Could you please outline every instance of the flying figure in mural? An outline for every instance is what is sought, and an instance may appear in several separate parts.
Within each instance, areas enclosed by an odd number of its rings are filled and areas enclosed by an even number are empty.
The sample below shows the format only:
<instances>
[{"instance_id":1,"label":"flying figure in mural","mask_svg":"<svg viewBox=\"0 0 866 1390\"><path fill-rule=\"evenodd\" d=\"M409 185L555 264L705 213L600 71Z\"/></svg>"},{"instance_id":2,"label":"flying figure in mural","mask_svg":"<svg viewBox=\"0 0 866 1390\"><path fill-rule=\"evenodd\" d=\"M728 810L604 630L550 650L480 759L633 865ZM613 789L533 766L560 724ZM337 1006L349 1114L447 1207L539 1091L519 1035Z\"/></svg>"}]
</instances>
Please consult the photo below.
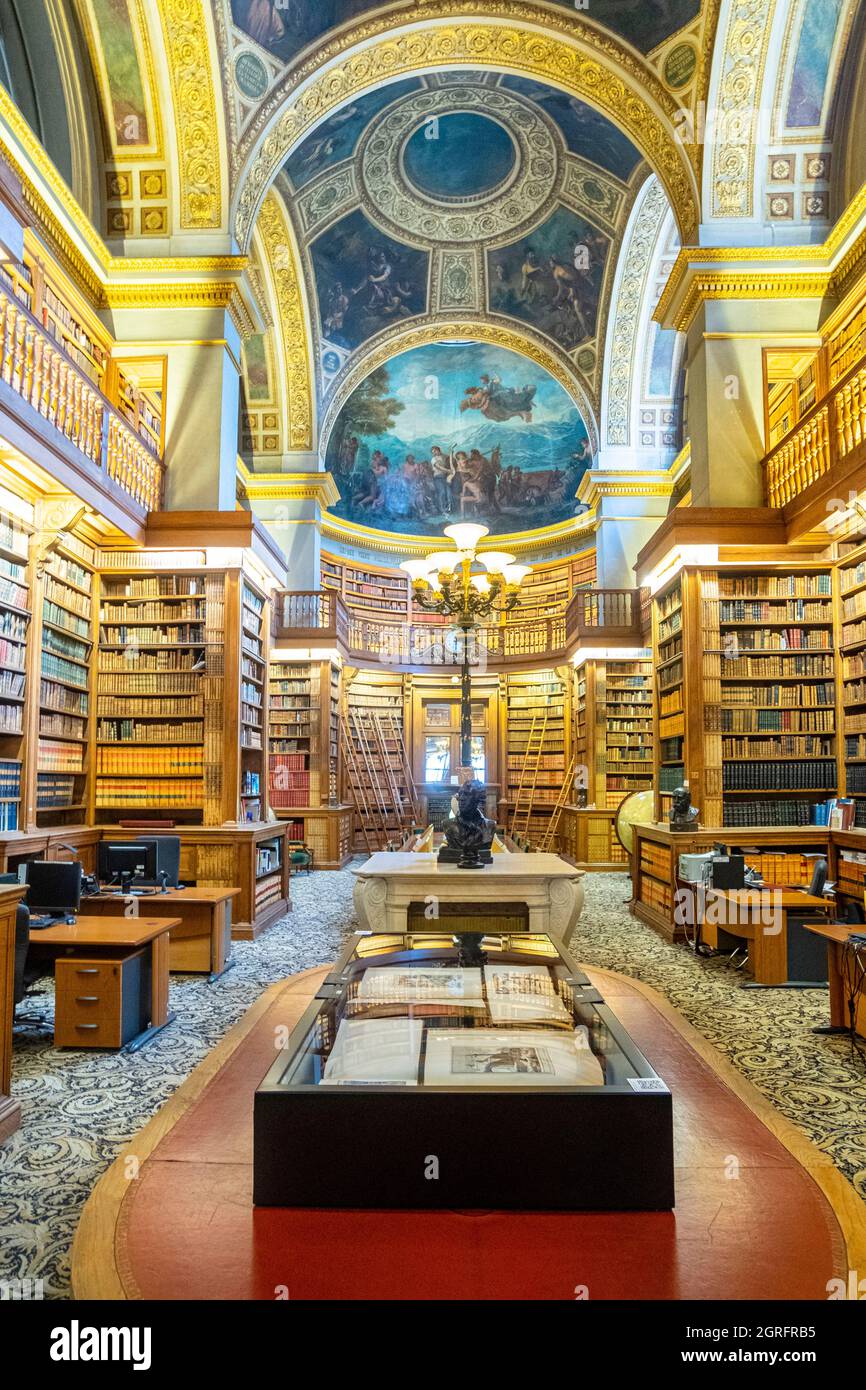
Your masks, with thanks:
<instances>
[{"instance_id":1,"label":"flying figure in mural","mask_svg":"<svg viewBox=\"0 0 866 1390\"><path fill-rule=\"evenodd\" d=\"M518 388L504 386L499 377L485 374L480 377L481 386L468 386L464 392L464 398L460 403L460 411L478 410L490 421L505 422L517 415L528 424L532 423L533 403L537 388L533 386Z\"/></svg>"}]
</instances>

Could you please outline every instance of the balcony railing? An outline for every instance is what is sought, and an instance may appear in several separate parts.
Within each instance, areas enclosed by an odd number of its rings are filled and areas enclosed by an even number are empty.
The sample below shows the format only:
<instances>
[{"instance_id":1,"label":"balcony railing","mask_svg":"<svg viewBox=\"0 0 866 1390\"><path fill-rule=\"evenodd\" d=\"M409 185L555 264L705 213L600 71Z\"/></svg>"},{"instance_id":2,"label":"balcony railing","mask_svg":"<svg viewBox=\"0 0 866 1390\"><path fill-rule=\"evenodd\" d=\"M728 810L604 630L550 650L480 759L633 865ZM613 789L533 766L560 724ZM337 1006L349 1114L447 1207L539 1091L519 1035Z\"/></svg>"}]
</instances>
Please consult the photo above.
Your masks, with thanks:
<instances>
[{"instance_id":1,"label":"balcony railing","mask_svg":"<svg viewBox=\"0 0 866 1390\"><path fill-rule=\"evenodd\" d=\"M569 649L587 641L603 645L620 644L640 646L642 642L642 610L641 591L637 589L589 589L578 591L569 603L566 615L567 642Z\"/></svg>"},{"instance_id":2,"label":"balcony railing","mask_svg":"<svg viewBox=\"0 0 866 1390\"><path fill-rule=\"evenodd\" d=\"M405 667L456 668L462 663L462 633L451 625L426 622L403 623L356 616L348 611L341 597L329 590L284 592L275 607L273 642L289 642L338 646L349 660ZM588 638L596 644L641 646L641 590L594 590L577 593L565 614L474 629L469 635L469 662L476 667L563 661Z\"/></svg>"},{"instance_id":3,"label":"balcony railing","mask_svg":"<svg viewBox=\"0 0 866 1390\"><path fill-rule=\"evenodd\" d=\"M97 474L107 477L146 511L159 510L162 499L164 465L158 456L146 445L90 379L87 374L9 289L0 285L0 378L19 396L89 460Z\"/></svg>"},{"instance_id":4,"label":"balcony railing","mask_svg":"<svg viewBox=\"0 0 866 1390\"><path fill-rule=\"evenodd\" d=\"M782 509L813 487L838 464L853 463L866 438L866 365L861 361L842 378L763 459L765 496L768 507Z\"/></svg>"}]
</instances>

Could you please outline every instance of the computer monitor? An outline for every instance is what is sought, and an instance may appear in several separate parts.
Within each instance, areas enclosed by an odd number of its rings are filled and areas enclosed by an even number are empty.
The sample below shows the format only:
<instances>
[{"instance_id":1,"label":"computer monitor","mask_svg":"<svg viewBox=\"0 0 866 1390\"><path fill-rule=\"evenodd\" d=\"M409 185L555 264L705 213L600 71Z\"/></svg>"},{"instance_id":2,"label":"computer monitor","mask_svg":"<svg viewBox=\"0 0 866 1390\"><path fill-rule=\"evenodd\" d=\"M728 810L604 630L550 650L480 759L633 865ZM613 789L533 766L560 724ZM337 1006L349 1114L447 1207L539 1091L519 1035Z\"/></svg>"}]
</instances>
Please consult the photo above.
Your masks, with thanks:
<instances>
[{"instance_id":1,"label":"computer monitor","mask_svg":"<svg viewBox=\"0 0 866 1390\"><path fill-rule=\"evenodd\" d=\"M154 881L161 886L164 874L166 887L177 888L179 881L180 859L180 836L158 835L156 836L140 836L140 843L153 844L156 852L156 861Z\"/></svg>"},{"instance_id":2,"label":"computer monitor","mask_svg":"<svg viewBox=\"0 0 866 1390\"><path fill-rule=\"evenodd\" d=\"M81 898L82 868L80 862L68 863L64 862L30 861L25 866L25 881L29 888L27 903L31 913L69 914L78 913Z\"/></svg>"},{"instance_id":3,"label":"computer monitor","mask_svg":"<svg viewBox=\"0 0 866 1390\"><path fill-rule=\"evenodd\" d=\"M119 883L125 878L135 879L138 883L151 884L156 881L156 851L152 841L142 840L121 842L101 841L98 846L98 877L101 883Z\"/></svg>"}]
</instances>

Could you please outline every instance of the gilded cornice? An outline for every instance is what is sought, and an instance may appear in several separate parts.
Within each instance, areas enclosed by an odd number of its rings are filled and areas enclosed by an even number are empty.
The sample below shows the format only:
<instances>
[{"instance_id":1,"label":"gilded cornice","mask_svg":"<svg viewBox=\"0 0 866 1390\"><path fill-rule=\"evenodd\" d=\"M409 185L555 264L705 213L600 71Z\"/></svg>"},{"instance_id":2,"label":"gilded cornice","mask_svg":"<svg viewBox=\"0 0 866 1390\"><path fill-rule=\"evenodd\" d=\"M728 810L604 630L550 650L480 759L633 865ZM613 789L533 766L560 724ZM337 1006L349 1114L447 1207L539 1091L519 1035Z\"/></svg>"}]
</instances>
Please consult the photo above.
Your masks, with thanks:
<instances>
[{"instance_id":1,"label":"gilded cornice","mask_svg":"<svg viewBox=\"0 0 866 1390\"><path fill-rule=\"evenodd\" d=\"M743 297L785 298L787 294L786 285L793 278L801 279L806 276L818 276L824 279L824 293L837 296L848 292L855 277L866 259L866 183L855 195L837 220L824 242L800 246L683 247L679 252L654 315L659 322L678 327L683 316L680 303L690 292L690 281L700 273L698 268L734 265L761 264L761 272L742 272L753 277L759 275L774 287L771 294L744 293ZM727 273L721 269L715 277L709 269L706 276L719 280ZM815 293L814 283L810 289L804 289L802 293Z\"/></svg>"},{"instance_id":2,"label":"gilded cornice","mask_svg":"<svg viewBox=\"0 0 866 1390\"><path fill-rule=\"evenodd\" d=\"M607 497L649 497L669 498L673 490L674 482L669 469L649 470L598 471L594 469L585 472L577 491L578 498L592 509L596 509L600 501Z\"/></svg>"},{"instance_id":3,"label":"gilded cornice","mask_svg":"<svg viewBox=\"0 0 866 1390\"><path fill-rule=\"evenodd\" d=\"M221 169L223 156L220 143L214 75L215 65L212 60L205 0L158 0L167 53L174 58L169 64L174 104L174 122L178 145L181 202L180 223L183 228L199 230L220 228L222 219L222 192Z\"/></svg>"},{"instance_id":4,"label":"gilded cornice","mask_svg":"<svg viewBox=\"0 0 866 1390\"><path fill-rule=\"evenodd\" d=\"M104 299L105 307L116 309L161 307L166 308L229 308L236 294L236 282L203 281L187 282L150 282L111 284L106 287Z\"/></svg>"},{"instance_id":5,"label":"gilded cornice","mask_svg":"<svg viewBox=\"0 0 866 1390\"><path fill-rule=\"evenodd\" d=\"M314 417L312 364L310 354L311 336L290 229L278 196L271 191L262 205L257 224L275 287L284 355L287 398L288 433L287 448L294 450L310 450L313 446Z\"/></svg>"},{"instance_id":6,"label":"gilded cornice","mask_svg":"<svg viewBox=\"0 0 866 1390\"><path fill-rule=\"evenodd\" d=\"M249 471L240 459L238 465L238 477L243 491L250 500L315 500L323 508L334 505L340 500L340 493L332 474L328 472L268 473L257 473Z\"/></svg>"},{"instance_id":7,"label":"gilded cornice","mask_svg":"<svg viewBox=\"0 0 866 1390\"><path fill-rule=\"evenodd\" d=\"M431 0L423 6L426 28L417 28L417 12L400 23L394 13L350 26L293 70L267 95L243 138L245 165L237 195L235 229L239 244L247 245L260 203L294 145L331 110L388 79L439 67L498 68L544 80L581 98L614 121L645 155L666 187L684 240L693 240L698 225L697 176L688 159L696 160L698 152L677 140L673 125L680 107L639 55L587 20L513 0L453 3Z\"/></svg>"},{"instance_id":8,"label":"gilded cornice","mask_svg":"<svg viewBox=\"0 0 866 1390\"><path fill-rule=\"evenodd\" d=\"M408 327L397 325L376 336L362 356L350 362L336 380L321 423L320 438L323 451L343 405L358 385L376 368L383 365L396 355L430 343L463 339L473 339L513 351L534 361L557 380L575 401L586 426L593 452L598 450L598 431L594 410L572 360L563 352L527 326L518 327L511 322L489 314L475 316L463 314L459 319L443 316L440 321L428 319Z\"/></svg>"},{"instance_id":9,"label":"gilded cornice","mask_svg":"<svg viewBox=\"0 0 866 1390\"><path fill-rule=\"evenodd\" d=\"M733 270L713 272L695 272L690 276L682 299L672 313L669 321L663 320L660 309L656 310L654 318L682 332L688 331L702 303L718 300L822 299L830 292L831 276L829 271L760 271Z\"/></svg>"},{"instance_id":10,"label":"gilded cornice","mask_svg":"<svg viewBox=\"0 0 866 1390\"><path fill-rule=\"evenodd\" d=\"M404 555L408 557L425 555L442 547L442 536L408 536L366 527L323 512L321 526L322 534L350 546L362 547L374 552ZM505 548L517 555L587 539L598 530L598 519L594 511L590 510L578 517L546 527L491 537L497 548Z\"/></svg>"}]
</instances>

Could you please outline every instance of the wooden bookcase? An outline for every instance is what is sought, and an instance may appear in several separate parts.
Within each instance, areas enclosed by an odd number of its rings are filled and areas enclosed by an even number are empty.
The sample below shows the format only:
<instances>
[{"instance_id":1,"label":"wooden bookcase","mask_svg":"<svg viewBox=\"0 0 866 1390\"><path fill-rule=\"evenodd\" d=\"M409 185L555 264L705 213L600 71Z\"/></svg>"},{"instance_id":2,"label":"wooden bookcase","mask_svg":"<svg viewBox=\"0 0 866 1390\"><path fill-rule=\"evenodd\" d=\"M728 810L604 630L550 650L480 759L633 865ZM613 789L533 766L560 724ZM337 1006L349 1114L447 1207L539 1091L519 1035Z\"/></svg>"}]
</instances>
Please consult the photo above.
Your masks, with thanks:
<instances>
[{"instance_id":1,"label":"wooden bookcase","mask_svg":"<svg viewBox=\"0 0 866 1390\"><path fill-rule=\"evenodd\" d=\"M32 523L17 513L5 510L0 501L0 831L17 831L23 823L22 806L24 787L26 712L29 689L32 685L28 655L28 646L32 621L32 574L29 557Z\"/></svg>"},{"instance_id":2,"label":"wooden bookcase","mask_svg":"<svg viewBox=\"0 0 866 1390\"><path fill-rule=\"evenodd\" d=\"M368 801L380 808L389 835L396 837L402 833L401 807L407 803L408 792L400 739L406 741L407 727L405 678L400 673L360 671L344 667L344 714L346 737L353 749L355 766ZM386 734L384 752L376 744L375 738L362 737L362 732L370 729L376 718L387 720L395 732L393 739ZM363 853L367 845L360 818L354 817L354 849ZM348 779L349 771L344 762L344 779ZM392 784L396 789L396 797L391 792Z\"/></svg>"},{"instance_id":3,"label":"wooden bookcase","mask_svg":"<svg viewBox=\"0 0 866 1390\"><path fill-rule=\"evenodd\" d=\"M836 567L837 583L836 629L839 659L837 712L839 736L839 787L855 801L855 827L866 827L866 543L840 543L840 557Z\"/></svg>"},{"instance_id":4,"label":"wooden bookcase","mask_svg":"<svg viewBox=\"0 0 866 1390\"><path fill-rule=\"evenodd\" d=\"M529 840L536 843L544 836L550 816L559 797L571 755L572 721L572 675L568 667L508 674L502 712L505 730L504 819L507 826L511 825L523 778L523 805L527 797L527 787L531 788L531 810L527 832ZM534 720L536 725L533 746L541 745L540 760L533 758L527 763ZM560 843L558 832L551 847L555 853Z\"/></svg>"},{"instance_id":5,"label":"wooden bookcase","mask_svg":"<svg viewBox=\"0 0 866 1390\"><path fill-rule=\"evenodd\" d=\"M36 751L36 793L35 818L37 826L54 826L80 823L86 816L90 792L93 705L92 694L94 631L95 547L64 531L41 551L37 572L41 608L34 633L40 649L40 693Z\"/></svg>"},{"instance_id":6,"label":"wooden bookcase","mask_svg":"<svg viewBox=\"0 0 866 1390\"><path fill-rule=\"evenodd\" d=\"M574 670L574 731L578 781L585 785L587 806L614 811L630 792L649 789L653 784L653 735L652 664L649 659L587 658Z\"/></svg>"},{"instance_id":7,"label":"wooden bookcase","mask_svg":"<svg viewBox=\"0 0 866 1390\"><path fill-rule=\"evenodd\" d=\"M267 596L242 572L240 576L240 770L240 820L255 823L262 821L265 802L265 764L267 737L267 704L265 686L268 669L268 646L270 623L270 608Z\"/></svg>"}]
</instances>

